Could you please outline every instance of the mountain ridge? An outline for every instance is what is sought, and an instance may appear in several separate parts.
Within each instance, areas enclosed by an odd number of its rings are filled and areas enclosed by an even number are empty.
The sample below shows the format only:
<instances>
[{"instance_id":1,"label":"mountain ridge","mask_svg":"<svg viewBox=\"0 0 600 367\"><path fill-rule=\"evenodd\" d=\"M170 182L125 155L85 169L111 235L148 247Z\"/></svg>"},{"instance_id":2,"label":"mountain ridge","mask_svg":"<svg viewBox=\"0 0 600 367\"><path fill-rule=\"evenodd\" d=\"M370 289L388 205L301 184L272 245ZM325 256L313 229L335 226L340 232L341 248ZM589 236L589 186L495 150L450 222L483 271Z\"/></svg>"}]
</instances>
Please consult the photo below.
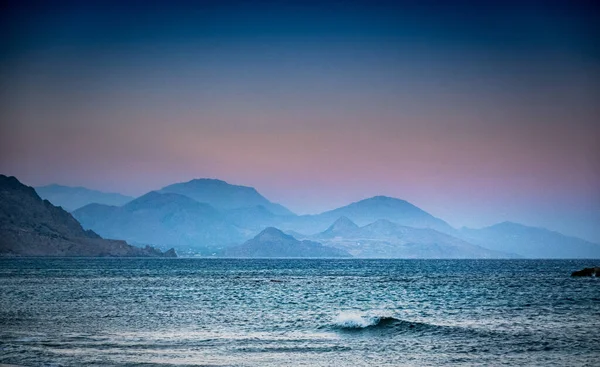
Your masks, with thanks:
<instances>
[{"instance_id":1,"label":"mountain ridge","mask_svg":"<svg viewBox=\"0 0 600 367\"><path fill-rule=\"evenodd\" d=\"M272 227L268 227L251 239L240 245L228 248L220 254L225 257L278 257L282 258L291 257L351 257L348 253L342 250L325 246L317 242L304 240L300 241L276 228Z\"/></svg>"},{"instance_id":2,"label":"mountain ridge","mask_svg":"<svg viewBox=\"0 0 600 367\"><path fill-rule=\"evenodd\" d=\"M351 203L345 206L318 214L319 217L330 218L334 219L343 216L347 217L358 225L365 225L373 222L379 219L387 219L396 223L419 228L432 228L444 231L452 231L455 229L444 221L434 216L411 203L405 200L382 195L378 195Z\"/></svg>"},{"instance_id":3,"label":"mountain ridge","mask_svg":"<svg viewBox=\"0 0 600 367\"><path fill-rule=\"evenodd\" d=\"M0 255L5 256L160 256L176 256L173 250L163 253L151 247L139 248L132 246L121 240L107 240L102 238L92 230L84 230L80 224L72 215L62 208L54 205L47 200L41 198L33 188L22 184L14 177L0 175Z\"/></svg>"},{"instance_id":4,"label":"mountain ridge","mask_svg":"<svg viewBox=\"0 0 600 367\"><path fill-rule=\"evenodd\" d=\"M146 241L154 240L174 246L184 246L193 252L195 248L207 248L208 253L246 241L255 233L269 227L276 227L289 233L294 233L299 238L322 238L327 235L329 240L340 236L338 231L349 231L369 225L380 226L378 237L389 225L384 221L416 229L430 229L450 236L458 240L495 252L517 254L527 257L542 256L542 251L529 252L526 243L507 247L496 243L503 232L536 231L543 230L512 222L502 222L490 227L497 238L491 240L471 229L457 229L406 200L380 195L357 201L341 207L318 214L297 216L293 214L278 215L270 210L264 203L272 203L258 193L256 189L244 186L231 185L224 181L213 179L198 179L165 187L189 184L206 188L211 185L229 188L241 187L243 192L249 192L252 198L246 202L246 193L235 198L225 207L242 205L233 209L220 209L190 197L190 192L185 190L160 190L151 192L129 202L123 207L134 207L152 196L161 200L150 201L149 211L165 210L163 223L170 223L173 227L169 235L158 230L161 236L147 237L155 229L146 225L142 216L123 218L123 222L133 227L140 227L137 234L132 235L131 230L109 218L110 225L118 225L113 231L104 226L108 217L114 216L115 208L91 204L73 213L87 228L93 229L102 235L129 240L133 243L153 243ZM564 248L551 256L585 256L585 253L595 254L593 244L582 244L556 231L553 236L554 246ZM587 247L593 251L572 254L568 249L574 242L577 249ZM530 239L534 242L550 238L548 232L540 233ZM179 227L174 221L178 218L187 224ZM205 236L196 236L203 224ZM219 223L213 231L207 227L211 223ZM450 239L431 235L445 242ZM186 214L182 214L186 207L191 208ZM195 221L200 223L194 227L190 224ZM257 199L261 204L253 205ZM203 193L208 196L210 190ZM199 216L193 219L192 214ZM203 211L199 209L204 204Z\"/></svg>"},{"instance_id":5,"label":"mountain ridge","mask_svg":"<svg viewBox=\"0 0 600 367\"><path fill-rule=\"evenodd\" d=\"M199 202L204 202L209 204L218 209L229 210L262 205L274 214L285 216L294 215L291 211L279 204L271 202L259 193L255 188L247 186L229 184L225 181L216 179L200 178L185 182L177 183L166 186L157 191L162 192L166 192L175 193L187 196Z\"/></svg>"},{"instance_id":6,"label":"mountain ridge","mask_svg":"<svg viewBox=\"0 0 600 367\"><path fill-rule=\"evenodd\" d=\"M54 205L63 207L67 211L71 212L88 204L95 203L118 206L134 199L133 197L111 192L106 192L90 189L80 186L68 186L56 184L34 187L35 190L41 198L46 199L53 203Z\"/></svg>"},{"instance_id":7,"label":"mountain ridge","mask_svg":"<svg viewBox=\"0 0 600 367\"><path fill-rule=\"evenodd\" d=\"M337 230L332 237L330 229L307 238L322 242L325 245L346 250L355 257L388 258L512 258L516 255L484 248L467 242L463 240L430 228L415 228L401 225L386 219L381 219L361 227L347 226L345 230ZM341 217L330 228L335 227L340 221L345 222Z\"/></svg>"},{"instance_id":8,"label":"mountain ridge","mask_svg":"<svg viewBox=\"0 0 600 367\"><path fill-rule=\"evenodd\" d=\"M468 241L494 250L516 252L527 258L600 258L600 244L593 243L576 237L565 235L559 232L540 227L534 227L508 221L486 227L474 229L464 227L459 230L459 236Z\"/></svg>"},{"instance_id":9,"label":"mountain ridge","mask_svg":"<svg viewBox=\"0 0 600 367\"><path fill-rule=\"evenodd\" d=\"M243 230L227 222L221 212L208 204L199 202L184 195L152 191L120 207L114 207L98 205L89 205L73 212L73 216L79 220L85 228L92 228L105 237L116 237L125 239L133 243L146 243L173 246L180 250L194 248L219 247L238 243L246 238Z\"/></svg>"}]
</instances>

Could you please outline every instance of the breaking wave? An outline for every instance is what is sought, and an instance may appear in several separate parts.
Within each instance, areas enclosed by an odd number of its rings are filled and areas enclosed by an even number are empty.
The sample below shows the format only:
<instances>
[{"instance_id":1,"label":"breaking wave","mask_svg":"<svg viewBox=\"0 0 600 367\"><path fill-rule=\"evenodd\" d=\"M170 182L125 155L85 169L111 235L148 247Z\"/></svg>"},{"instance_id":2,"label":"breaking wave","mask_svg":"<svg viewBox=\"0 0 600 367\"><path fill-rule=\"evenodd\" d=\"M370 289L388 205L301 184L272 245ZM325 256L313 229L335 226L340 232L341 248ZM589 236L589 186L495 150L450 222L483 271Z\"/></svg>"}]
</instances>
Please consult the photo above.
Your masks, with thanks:
<instances>
[{"instance_id":1,"label":"breaking wave","mask_svg":"<svg viewBox=\"0 0 600 367\"><path fill-rule=\"evenodd\" d=\"M344 329L361 329L381 327L403 322L404 321L388 315L370 315L353 312L341 312L333 319L333 326Z\"/></svg>"},{"instance_id":2,"label":"breaking wave","mask_svg":"<svg viewBox=\"0 0 600 367\"><path fill-rule=\"evenodd\" d=\"M357 331L390 332L413 333L426 334L452 333L461 332L460 328L456 328L447 326L443 326L421 322L409 321L397 318L388 313L375 311L367 312L345 311L347 312L341 312L334 317L330 325L333 329L337 329L341 331Z\"/></svg>"}]
</instances>

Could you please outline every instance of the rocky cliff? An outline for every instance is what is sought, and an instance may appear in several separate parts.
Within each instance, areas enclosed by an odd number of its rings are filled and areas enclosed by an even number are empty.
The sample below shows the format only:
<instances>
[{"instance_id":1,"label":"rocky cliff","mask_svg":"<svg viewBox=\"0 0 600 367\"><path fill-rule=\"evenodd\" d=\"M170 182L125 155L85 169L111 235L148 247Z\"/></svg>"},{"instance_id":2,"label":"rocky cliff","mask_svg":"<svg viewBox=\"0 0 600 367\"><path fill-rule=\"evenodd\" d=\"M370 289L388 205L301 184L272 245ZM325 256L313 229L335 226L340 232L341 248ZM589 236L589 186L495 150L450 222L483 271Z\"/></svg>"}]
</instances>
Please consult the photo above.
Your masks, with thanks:
<instances>
[{"instance_id":1,"label":"rocky cliff","mask_svg":"<svg viewBox=\"0 0 600 367\"><path fill-rule=\"evenodd\" d=\"M103 239L91 230L85 231L73 216L61 208L53 205L48 200L42 200L33 188L22 184L17 178L0 175L0 256L113 256L142 257L175 256L174 251L168 251L164 253L151 247L140 248L129 245L124 241Z\"/></svg>"}]
</instances>

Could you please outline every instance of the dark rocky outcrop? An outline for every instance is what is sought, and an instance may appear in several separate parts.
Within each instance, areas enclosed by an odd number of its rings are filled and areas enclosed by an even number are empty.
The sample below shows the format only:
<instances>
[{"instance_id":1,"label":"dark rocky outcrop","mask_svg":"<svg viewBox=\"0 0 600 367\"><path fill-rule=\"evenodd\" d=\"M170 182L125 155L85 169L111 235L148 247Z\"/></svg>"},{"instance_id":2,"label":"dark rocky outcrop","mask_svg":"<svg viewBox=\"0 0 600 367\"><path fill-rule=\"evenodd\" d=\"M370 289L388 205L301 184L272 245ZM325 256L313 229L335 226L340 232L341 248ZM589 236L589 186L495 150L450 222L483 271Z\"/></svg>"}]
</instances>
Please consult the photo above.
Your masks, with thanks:
<instances>
[{"instance_id":1,"label":"dark rocky outcrop","mask_svg":"<svg viewBox=\"0 0 600 367\"><path fill-rule=\"evenodd\" d=\"M163 253L163 257L177 257L177 255L174 248L171 248ZM149 247L148 245L147 247Z\"/></svg>"},{"instance_id":2,"label":"dark rocky outcrop","mask_svg":"<svg viewBox=\"0 0 600 367\"><path fill-rule=\"evenodd\" d=\"M121 240L105 240L91 230L84 230L74 217L63 209L52 205L49 201L41 199L33 188L22 184L16 178L0 175L0 256L63 256L96 257L103 256L150 257L175 256L174 251L162 252L149 246L142 248L134 247Z\"/></svg>"},{"instance_id":3,"label":"dark rocky outcrop","mask_svg":"<svg viewBox=\"0 0 600 367\"><path fill-rule=\"evenodd\" d=\"M575 277L590 276L597 277L595 276L600 276L600 267L594 267L592 268L585 268L581 270L573 272L571 276Z\"/></svg>"}]
</instances>

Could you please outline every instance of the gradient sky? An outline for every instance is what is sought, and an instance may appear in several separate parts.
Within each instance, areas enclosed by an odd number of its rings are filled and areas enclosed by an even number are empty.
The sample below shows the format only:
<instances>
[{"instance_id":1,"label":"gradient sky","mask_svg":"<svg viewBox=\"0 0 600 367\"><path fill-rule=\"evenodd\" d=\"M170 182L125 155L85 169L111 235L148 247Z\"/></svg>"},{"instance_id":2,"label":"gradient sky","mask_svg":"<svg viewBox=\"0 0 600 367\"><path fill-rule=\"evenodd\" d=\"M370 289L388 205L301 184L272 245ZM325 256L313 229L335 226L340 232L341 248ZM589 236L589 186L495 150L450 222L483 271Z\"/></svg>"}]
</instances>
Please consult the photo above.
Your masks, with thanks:
<instances>
[{"instance_id":1,"label":"gradient sky","mask_svg":"<svg viewBox=\"0 0 600 367\"><path fill-rule=\"evenodd\" d=\"M489 2L411 1L406 2L312 1L195 2L119 1L8 1L0 7L0 172L16 176L29 185L56 183L138 195L171 183L204 176L256 187L261 193L299 213L317 212L378 194L404 198L456 226L483 226L506 220L541 226L600 242L600 13L592 1Z\"/></svg>"}]
</instances>

